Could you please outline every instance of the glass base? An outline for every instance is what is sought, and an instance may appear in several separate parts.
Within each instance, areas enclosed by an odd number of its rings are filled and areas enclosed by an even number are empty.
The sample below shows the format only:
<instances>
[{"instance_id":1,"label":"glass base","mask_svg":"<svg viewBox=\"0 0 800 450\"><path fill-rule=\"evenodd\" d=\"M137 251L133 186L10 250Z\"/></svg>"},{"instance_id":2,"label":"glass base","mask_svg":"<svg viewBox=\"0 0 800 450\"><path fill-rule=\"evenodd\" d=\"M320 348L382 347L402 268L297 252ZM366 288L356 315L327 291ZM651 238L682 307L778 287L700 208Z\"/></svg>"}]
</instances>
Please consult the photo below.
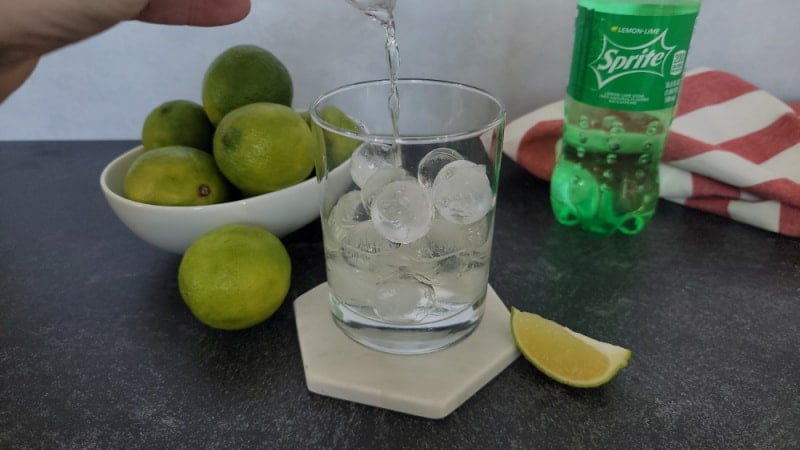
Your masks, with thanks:
<instances>
[{"instance_id":1,"label":"glass base","mask_svg":"<svg viewBox=\"0 0 800 450\"><path fill-rule=\"evenodd\" d=\"M350 338L360 344L372 349L387 353L403 355L412 355L429 353L444 349L460 341L470 335L478 325L483 317L485 298L480 300L471 306L456 314L445 319L418 325L396 324L375 321L356 313L338 301L335 296L330 295L331 306L334 323Z\"/></svg>"}]
</instances>

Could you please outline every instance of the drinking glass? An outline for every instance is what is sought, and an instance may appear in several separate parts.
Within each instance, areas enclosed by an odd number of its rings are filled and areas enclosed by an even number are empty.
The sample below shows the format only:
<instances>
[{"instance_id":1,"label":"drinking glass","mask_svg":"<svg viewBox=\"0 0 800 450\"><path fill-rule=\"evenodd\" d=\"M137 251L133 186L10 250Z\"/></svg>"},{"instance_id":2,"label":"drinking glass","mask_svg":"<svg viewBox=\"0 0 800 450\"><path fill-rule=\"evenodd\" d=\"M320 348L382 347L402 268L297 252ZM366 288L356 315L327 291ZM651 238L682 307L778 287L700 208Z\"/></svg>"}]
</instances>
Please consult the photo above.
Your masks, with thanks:
<instances>
[{"instance_id":1,"label":"drinking glass","mask_svg":"<svg viewBox=\"0 0 800 450\"><path fill-rule=\"evenodd\" d=\"M418 354L440 350L468 336L478 325L483 315L488 280L505 119L504 105L490 93L467 85L438 80L400 79L394 92L390 80L362 82L341 87L319 97L311 106L312 129L321 147L318 169L325 259L333 321L347 336L369 348L395 354ZM349 177L335 175L347 170ZM352 156L342 163L352 149Z\"/></svg>"}]
</instances>

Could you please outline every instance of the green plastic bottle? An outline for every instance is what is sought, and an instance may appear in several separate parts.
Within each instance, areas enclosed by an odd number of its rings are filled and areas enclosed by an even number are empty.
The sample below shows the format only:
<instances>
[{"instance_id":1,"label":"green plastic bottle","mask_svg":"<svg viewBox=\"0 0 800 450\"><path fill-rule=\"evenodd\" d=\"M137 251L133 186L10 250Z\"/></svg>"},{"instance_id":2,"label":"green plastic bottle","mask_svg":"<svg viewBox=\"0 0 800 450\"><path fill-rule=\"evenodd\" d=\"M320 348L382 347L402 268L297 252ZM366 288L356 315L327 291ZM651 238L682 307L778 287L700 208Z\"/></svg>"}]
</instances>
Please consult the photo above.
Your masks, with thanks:
<instances>
[{"instance_id":1,"label":"green plastic bottle","mask_svg":"<svg viewBox=\"0 0 800 450\"><path fill-rule=\"evenodd\" d=\"M639 233L654 214L659 196L659 180L658 169L680 89L690 42L701 0L579 0L570 77L565 104L563 137L551 182L551 204L555 217L561 224L580 227L592 232L608 235L618 231L627 234Z\"/></svg>"}]
</instances>

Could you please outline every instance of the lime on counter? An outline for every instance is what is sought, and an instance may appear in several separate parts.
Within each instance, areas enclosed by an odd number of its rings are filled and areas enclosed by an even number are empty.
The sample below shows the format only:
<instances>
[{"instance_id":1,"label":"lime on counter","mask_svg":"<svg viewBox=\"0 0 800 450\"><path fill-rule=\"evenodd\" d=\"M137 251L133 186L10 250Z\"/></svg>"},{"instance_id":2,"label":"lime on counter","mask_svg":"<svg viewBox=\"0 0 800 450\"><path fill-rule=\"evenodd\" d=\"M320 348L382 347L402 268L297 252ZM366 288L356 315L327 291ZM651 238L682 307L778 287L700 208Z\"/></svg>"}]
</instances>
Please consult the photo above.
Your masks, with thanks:
<instances>
[{"instance_id":1,"label":"lime on counter","mask_svg":"<svg viewBox=\"0 0 800 450\"><path fill-rule=\"evenodd\" d=\"M599 341L571 330L553 321L544 318L536 314L524 312L511 308L511 329L516 345L525 358L547 376L559 382L570 386L586 388L600 386L611 380L619 370L626 366L631 355L631 351L622 347Z\"/></svg>"},{"instance_id":2,"label":"lime on counter","mask_svg":"<svg viewBox=\"0 0 800 450\"><path fill-rule=\"evenodd\" d=\"M286 249L278 238L263 228L242 224L232 224L217 228L199 237L186 251L179 266L178 281L181 296L196 318L210 327L227 330L235 330L247 328L262 322L274 314L282 304L289 290L291 277L291 261Z\"/></svg>"}]
</instances>

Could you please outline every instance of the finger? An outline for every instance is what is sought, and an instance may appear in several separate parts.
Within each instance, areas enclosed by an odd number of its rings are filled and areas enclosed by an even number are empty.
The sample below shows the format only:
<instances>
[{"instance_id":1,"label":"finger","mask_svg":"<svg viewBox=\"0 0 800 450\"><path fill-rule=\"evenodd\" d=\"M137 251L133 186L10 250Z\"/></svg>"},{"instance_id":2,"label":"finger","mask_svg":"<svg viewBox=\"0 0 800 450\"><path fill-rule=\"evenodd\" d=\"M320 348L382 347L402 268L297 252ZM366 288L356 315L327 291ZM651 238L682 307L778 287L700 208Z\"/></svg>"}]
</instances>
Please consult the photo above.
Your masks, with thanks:
<instances>
[{"instance_id":1,"label":"finger","mask_svg":"<svg viewBox=\"0 0 800 450\"><path fill-rule=\"evenodd\" d=\"M27 79L38 63L38 58L32 58L10 68L4 68L0 67L0 104Z\"/></svg>"},{"instance_id":2,"label":"finger","mask_svg":"<svg viewBox=\"0 0 800 450\"><path fill-rule=\"evenodd\" d=\"M248 15L251 5L249 0L152 0L138 15L137 19L148 22L164 24L181 25L212 26L228 24L240 21Z\"/></svg>"}]
</instances>

